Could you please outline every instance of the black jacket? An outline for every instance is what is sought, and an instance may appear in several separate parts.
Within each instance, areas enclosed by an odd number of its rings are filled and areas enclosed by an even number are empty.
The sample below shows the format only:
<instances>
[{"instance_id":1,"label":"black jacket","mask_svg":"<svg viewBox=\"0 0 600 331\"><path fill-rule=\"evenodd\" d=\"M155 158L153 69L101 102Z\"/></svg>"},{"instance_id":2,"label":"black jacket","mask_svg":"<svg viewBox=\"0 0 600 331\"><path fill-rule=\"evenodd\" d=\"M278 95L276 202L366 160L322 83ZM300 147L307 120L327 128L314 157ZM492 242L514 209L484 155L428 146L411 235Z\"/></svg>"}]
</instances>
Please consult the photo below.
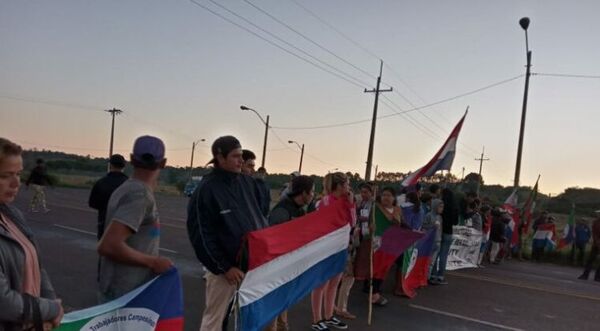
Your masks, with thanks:
<instances>
[{"instance_id":1,"label":"black jacket","mask_svg":"<svg viewBox=\"0 0 600 331\"><path fill-rule=\"evenodd\" d=\"M453 226L458 224L458 219L459 209L453 192L450 189L446 188L442 190L442 200L444 204L444 209L442 215L442 230L443 234L453 234Z\"/></svg>"},{"instance_id":2,"label":"black jacket","mask_svg":"<svg viewBox=\"0 0 600 331\"><path fill-rule=\"evenodd\" d=\"M225 171L215 167L211 173L203 177L189 202L187 223L188 235L197 257L204 266L215 275L224 273L234 266L238 266L238 256L243 238L248 232L267 227L267 221L261 211L259 193L256 181L249 176Z\"/></svg>"},{"instance_id":3,"label":"black jacket","mask_svg":"<svg viewBox=\"0 0 600 331\"><path fill-rule=\"evenodd\" d=\"M33 168L26 182L26 185L35 184L35 185L46 186L52 184L47 174L46 169L43 165L38 165L34 168Z\"/></svg>"},{"instance_id":4,"label":"black jacket","mask_svg":"<svg viewBox=\"0 0 600 331\"><path fill-rule=\"evenodd\" d=\"M269 216L269 225L275 225L284 223L288 221L305 215L306 213L305 209L301 206L298 205L287 195L279 201L275 206L271 212Z\"/></svg>"},{"instance_id":5,"label":"black jacket","mask_svg":"<svg viewBox=\"0 0 600 331\"><path fill-rule=\"evenodd\" d=\"M110 197L114 191L128 179L128 176L120 172L109 172L108 174L97 181L94 185L91 191L88 203L91 208L98 210L98 225L97 238L100 239L104 231L106 212L107 207Z\"/></svg>"},{"instance_id":6,"label":"black jacket","mask_svg":"<svg viewBox=\"0 0 600 331\"><path fill-rule=\"evenodd\" d=\"M269 215L270 205L271 200L270 189L268 185L264 180L260 178L256 178L258 189L260 193L260 200L261 210L264 216L266 217Z\"/></svg>"},{"instance_id":7,"label":"black jacket","mask_svg":"<svg viewBox=\"0 0 600 331\"><path fill-rule=\"evenodd\" d=\"M490 240L494 242L501 243L507 242L506 241L506 236L505 238L506 230L506 225L502 217L494 217L492 221L492 223L490 233Z\"/></svg>"}]
</instances>

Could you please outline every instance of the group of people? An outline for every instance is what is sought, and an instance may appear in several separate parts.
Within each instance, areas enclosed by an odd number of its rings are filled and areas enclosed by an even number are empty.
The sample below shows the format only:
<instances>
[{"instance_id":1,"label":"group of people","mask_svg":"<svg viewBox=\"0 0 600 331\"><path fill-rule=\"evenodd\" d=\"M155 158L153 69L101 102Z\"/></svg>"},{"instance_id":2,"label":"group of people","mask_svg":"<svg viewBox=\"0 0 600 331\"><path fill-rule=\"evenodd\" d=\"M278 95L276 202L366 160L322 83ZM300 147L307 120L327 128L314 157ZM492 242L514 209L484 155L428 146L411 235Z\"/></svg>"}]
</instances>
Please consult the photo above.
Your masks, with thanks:
<instances>
[{"instance_id":1,"label":"group of people","mask_svg":"<svg viewBox=\"0 0 600 331\"><path fill-rule=\"evenodd\" d=\"M373 183L361 183L358 195L353 192L348 177L340 172L327 174L323 180L323 193L317 195L313 178L295 173L276 203L271 203L271 191L265 181L266 171L263 167L255 171L255 154L242 148L241 144L234 136L222 136L212 143L212 171L201 179L188 204L187 233L195 254L205 269L205 302L200 331L211 331L225 329L232 306L232 300L247 271L247 262L239 253L246 233L293 220L338 200L347 200L352 207L348 221L352 229L349 234L348 257L345 269L311 292L312 315L311 328L317 331L348 328L347 322L357 317L348 310L348 297L356 278L358 252L365 246L378 246L373 217L375 210L379 211L391 225L422 232L437 230L427 279L431 285L446 285L446 265L453 238L453 226L463 224L485 234L480 262L488 255L491 262L499 263L499 254L507 245L506 228L510 215L504 210L482 204L476 194L470 193L458 200L452 189L433 184L425 188L417 186L398 192L392 187L377 188ZM151 136L140 136L134 143L130 161L133 171L130 178L122 173L127 162L121 154L110 157L110 172L93 186L89 199L89 206L98 210L98 299L101 304L116 299L171 268L174 262L159 255L160 235L160 220L154 193L160 172L166 165L165 146L161 139ZM33 330L49 330L59 325L64 311L40 262L35 239L22 213L11 204L18 193L23 166L21 146L0 137L0 308L0 331ZM362 289L371 294L368 299L374 306L388 305L382 289L386 273L366 280ZM272 331L289 330L287 313L283 311L266 329ZM394 295L403 295L402 255L396 262L397 268ZM593 259L600 250L600 236L596 237L596 227L600 228L600 220L594 226L594 242Z\"/></svg>"}]
</instances>

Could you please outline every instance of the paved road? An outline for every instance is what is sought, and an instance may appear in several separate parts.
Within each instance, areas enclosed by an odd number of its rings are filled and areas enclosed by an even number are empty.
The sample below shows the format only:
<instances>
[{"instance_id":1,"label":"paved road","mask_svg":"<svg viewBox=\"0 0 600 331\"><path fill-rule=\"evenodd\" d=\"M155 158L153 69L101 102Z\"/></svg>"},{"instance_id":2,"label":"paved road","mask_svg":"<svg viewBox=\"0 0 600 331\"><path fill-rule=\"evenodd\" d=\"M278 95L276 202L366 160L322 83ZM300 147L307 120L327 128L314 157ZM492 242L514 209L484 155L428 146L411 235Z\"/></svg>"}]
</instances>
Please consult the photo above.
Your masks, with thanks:
<instances>
[{"instance_id":1,"label":"paved road","mask_svg":"<svg viewBox=\"0 0 600 331\"><path fill-rule=\"evenodd\" d=\"M513 262L485 268L454 271L448 277L450 285L425 288L412 300L387 295L390 300L389 306L374 309L374 324L369 327L366 322L367 310L366 295L359 291L360 287L356 285L351 295L349 310L358 315L358 319L349 323L352 330L600 330L600 283L591 281L587 282L576 280L580 269L553 265ZM25 213L40 243L42 260L65 304L74 309L84 308L95 304L96 245L95 232L96 213L87 207L88 190L59 188L48 191L50 213ZM203 308L204 292L201 267L195 258L185 232L186 198L160 195L157 197L162 226L161 253L174 261L181 273L184 287L186 330L197 330L201 312ZM306 299L290 310L290 319L293 330L309 330L310 315L310 302ZM23 189L15 204L25 211L31 192ZM393 285L389 279L383 289L389 294Z\"/></svg>"}]
</instances>

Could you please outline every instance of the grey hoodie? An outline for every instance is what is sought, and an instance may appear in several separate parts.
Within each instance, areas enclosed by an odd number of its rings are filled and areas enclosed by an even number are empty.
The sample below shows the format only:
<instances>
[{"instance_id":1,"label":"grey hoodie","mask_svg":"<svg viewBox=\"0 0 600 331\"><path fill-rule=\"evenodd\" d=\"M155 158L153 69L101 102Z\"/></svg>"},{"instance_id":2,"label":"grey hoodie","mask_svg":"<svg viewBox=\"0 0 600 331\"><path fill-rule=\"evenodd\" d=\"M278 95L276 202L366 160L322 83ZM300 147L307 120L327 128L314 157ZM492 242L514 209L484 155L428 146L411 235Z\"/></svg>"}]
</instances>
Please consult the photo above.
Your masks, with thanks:
<instances>
[{"instance_id":1,"label":"grey hoodie","mask_svg":"<svg viewBox=\"0 0 600 331\"><path fill-rule=\"evenodd\" d=\"M441 242L442 234L442 215L437 213L437 208L444 202L440 199L433 199L431 202L431 212L427 213L424 219L422 228L424 231L428 231L432 229L436 229L435 242Z\"/></svg>"}]
</instances>

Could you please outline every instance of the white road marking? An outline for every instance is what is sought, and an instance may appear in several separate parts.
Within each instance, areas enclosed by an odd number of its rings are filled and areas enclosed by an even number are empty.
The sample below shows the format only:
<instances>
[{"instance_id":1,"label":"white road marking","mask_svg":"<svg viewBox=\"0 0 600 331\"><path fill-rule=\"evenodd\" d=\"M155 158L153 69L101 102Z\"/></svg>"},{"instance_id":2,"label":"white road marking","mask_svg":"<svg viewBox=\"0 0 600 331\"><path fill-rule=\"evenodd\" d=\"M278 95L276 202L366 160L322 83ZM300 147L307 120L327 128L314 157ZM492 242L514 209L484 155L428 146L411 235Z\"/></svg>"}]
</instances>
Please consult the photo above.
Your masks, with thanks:
<instances>
[{"instance_id":1,"label":"white road marking","mask_svg":"<svg viewBox=\"0 0 600 331\"><path fill-rule=\"evenodd\" d=\"M500 324L494 323L473 318L448 312L443 311L430 308L418 305L410 304L408 305L413 308L430 312L450 317L461 319L467 321L473 322L488 326L505 330L519 331L523 331L523 329L516 328Z\"/></svg>"},{"instance_id":2,"label":"white road marking","mask_svg":"<svg viewBox=\"0 0 600 331\"><path fill-rule=\"evenodd\" d=\"M89 235L96 237L96 233L91 232L75 228L67 226L65 226L57 224L52 224L56 227L57 227L68 230L84 234ZM177 251L172 250L164 248L159 248L159 250L174 254L178 254Z\"/></svg>"},{"instance_id":3,"label":"white road marking","mask_svg":"<svg viewBox=\"0 0 600 331\"><path fill-rule=\"evenodd\" d=\"M600 297L593 296L574 293L560 290L556 290L551 288L547 288L524 284L505 280L501 280L491 277L471 275L463 273L455 272L450 272L451 275L463 278L472 279L494 283L504 285L532 290L539 291L552 294L561 295L596 301L600 301Z\"/></svg>"},{"instance_id":4,"label":"white road marking","mask_svg":"<svg viewBox=\"0 0 600 331\"><path fill-rule=\"evenodd\" d=\"M96 233L91 232L75 228L69 227L70 226L65 226L57 224L52 224L55 226L64 229L81 233L94 236L95 238L96 234Z\"/></svg>"},{"instance_id":5,"label":"white road marking","mask_svg":"<svg viewBox=\"0 0 600 331\"><path fill-rule=\"evenodd\" d=\"M51 203L53 204L49 204L49 206L57 207L76 210L95 214L97 212L96 211L89 208L82 208L80 207L61 204L57 204ZM161 222L161 226L165 226L174 228L179 229L186 230L186 227L174 224L172 224ZM173 218L169 217L165 219L172 220L178 222L186 222L186 220L178 218Z\"/></svg>"}]
</instances>

